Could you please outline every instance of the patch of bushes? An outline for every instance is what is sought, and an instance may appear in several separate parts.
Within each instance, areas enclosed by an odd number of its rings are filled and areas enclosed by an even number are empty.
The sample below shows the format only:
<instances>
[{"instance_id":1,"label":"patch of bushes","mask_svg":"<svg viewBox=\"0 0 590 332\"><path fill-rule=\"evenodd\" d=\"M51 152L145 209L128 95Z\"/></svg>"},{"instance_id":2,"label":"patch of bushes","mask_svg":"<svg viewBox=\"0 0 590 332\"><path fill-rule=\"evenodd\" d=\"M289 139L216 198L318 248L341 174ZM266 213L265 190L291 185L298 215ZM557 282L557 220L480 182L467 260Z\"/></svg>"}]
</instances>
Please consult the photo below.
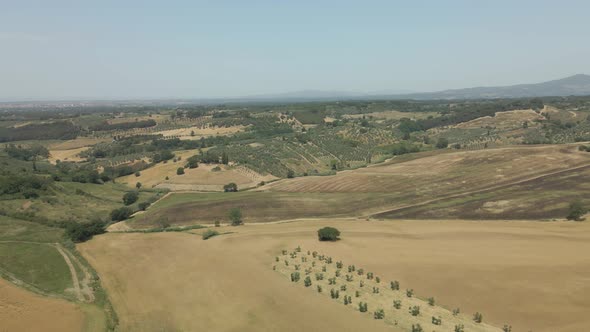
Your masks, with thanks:
<instances>
[{"instance_id":1,"label":"patch of bushes","mask_svg":"<svg viewBox=\"0 0 590 332\"><path fill-rule=\"evenodd\" d=\"M214 230L208 229L202 235L202 239L205 240L206 240L212 237L219 235L219 232L218 232Z\"/></svg>"},{"instance_id":2,"label":"patch of bushes","mask_svg":"<svg viewBox=\"0 0 590 332\"><path fill-rule=\"evenodd\" d=\"M124 194L123 199L122 197L123 202L126 206L130 205L134 203L138 200L139 196L139 195L136 191L132 191Z\"/></svg>"},{"instance_id":3,"label":"patch of bushes","mask_svg":"<svg viewBox=\"0 0 590 332\"><path fill-rule=\"evenodd\" d=\"M111 211L110 216L112 221L121 221L129 218L133 213L133 212L130 208L126 207L120 207L122 208L115 209Z\"/></svg>"},{"instance_id":4,"label":"patch of bushes","mask_svg":"<svg viewBox=\"0 0 590 332\"><path fill-rule=\"evenodd\" d=\"M106 223L100 220L97 220L86 223L82 223L70 222L66 225L65 230L65 235L74 242L78 243L80 242L84 242L90 239L95 235L106 233L105 232Z\"/></svg>"}]
</instances>

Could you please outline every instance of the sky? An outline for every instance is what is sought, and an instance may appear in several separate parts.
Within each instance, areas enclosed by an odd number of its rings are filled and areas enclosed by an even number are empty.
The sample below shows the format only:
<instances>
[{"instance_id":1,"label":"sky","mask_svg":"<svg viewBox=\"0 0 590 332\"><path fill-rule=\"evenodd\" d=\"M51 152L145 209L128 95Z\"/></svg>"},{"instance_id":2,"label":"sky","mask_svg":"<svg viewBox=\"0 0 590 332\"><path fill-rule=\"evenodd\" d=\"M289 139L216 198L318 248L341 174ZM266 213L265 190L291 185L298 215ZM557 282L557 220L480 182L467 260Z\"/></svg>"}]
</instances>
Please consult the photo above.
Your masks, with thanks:
<instances>
[{"instance_id":1,"label":"sky","mask_svg":"<svg viewBox=\"0 0 590 332\"><path fill-rule=\"evenodd\" d=\"M0 101L32 100L204 98L234 97L281 93L305 90L343 91L358 93L384 93L433 91L454 88L534 83L582 73L590 74L590 46L588 42L590 1L502 1L370 1L277 0L273 1L161 1L101 0L53 1L0 0Z\"/></svg>"}]
</instances>

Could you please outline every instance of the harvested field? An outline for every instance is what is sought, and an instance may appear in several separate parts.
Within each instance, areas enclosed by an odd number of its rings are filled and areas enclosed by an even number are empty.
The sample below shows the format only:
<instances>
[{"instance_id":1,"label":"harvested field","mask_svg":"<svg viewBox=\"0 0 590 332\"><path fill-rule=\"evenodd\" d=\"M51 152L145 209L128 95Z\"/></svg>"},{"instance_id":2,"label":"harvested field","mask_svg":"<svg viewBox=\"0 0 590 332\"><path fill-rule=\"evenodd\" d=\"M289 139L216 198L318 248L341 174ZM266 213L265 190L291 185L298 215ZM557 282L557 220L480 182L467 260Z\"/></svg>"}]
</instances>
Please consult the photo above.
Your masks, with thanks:
<instances>
[{"instance_id":1,"label":"harvested field","mask_svg":"<svg viewBox=\"0 0 590 332\"><path fill-rule=\"evenodd\" d=\"M146 228L165 216L171 222L178 224L211 223L215 220L227 220L227 212L234 207L242 208L246 222L265 222L300 218L333 217L422 218L433 219L450 218L485 219L534 219L563 218L570 202L578 198L590 201L585 179L590 176L590 154L578 151L575 145L565 146L544 146L508 148L478 151L439 153L424 153L422 158L418 156L403 156L373 167L341 172L334 176L294 178L277 181L247 192L218 194L175 194L156 204L145 214L129 222L130 227ZM482 205L506 199L515 200L500 211L496 208L488 209Z\"/></svg>"},{"instance_id":2,"label":"harvested field","mask_svg":"<svg viewBox=\"0 0 590 332\"><path fill-rule=\"evenodd\" d=\"M80 137L75 139L71 140L62 141L54 143L48 146L48 149L53 150L68 150L77 149L94 145L99 143L111 141L113 139L100 138L96 138Z\"/></svg>"},{"instance_id":3,"label":"harvested field","mask_svg":"<svg viewBox=\"0 0 590 332\"><path fill-rule=\"evenodd\" d=\"M245 188L254 187L262 181L269 181L277 178L271 175L264 176L242 166L238 166L232 167L224 165L210 164L199 164L199 167L193 169L185 168L185 174L181 175L177 175L177 169L184 166L188 157L198 154L198 150L185 151L175 152L176 156L180 156L182 159L176 162L160 163L141 172L141 176L137 177L133 174L119 178L118 182L125 183L130 186L134 187L137 182L141 182L145 188L151 188L153 187L169 189L173 191L223 191L223 186L234 181L241 189ZM219 172L213 169L219 167Z\"/></svg>"},{"instance_id":4,"label":"harvested field","mask_svg":"<svg viewBox=\"0 0 590 332\"><path fill-rule=\"evenodd\" d=\"M244 129L247 127L239 125L241 126L221 127L201 127L197 126L184 128L167 130L155 132L154 134L160 134L166 137L178 137L181 139L194 140L202 138L200 137L220 136L224 136L233 134L244 131ZM194 132L194 135L191 135L191 132Z\"/></svg>"},{"instance_id":5,"label":"harvested field","mask_svg":"<svg viewBox=\"0 0 590 332\"><path fill-rule=\"evenodd\" d=\"M497 112L494 117L487 116L479 118L456 125L456 128L467 129L475 129L479 128L492 127L499 130L515 129L522 128L524 122L528 122L529 126L533 126L536 121L546 120L545 117L537 113L531 109L526 110L518 110L502 112Z\"/></svg>"},{"instance_id":6,"label":"harvested field","mask_svg":"<svg viewBox=\"0 0 590 332\"><path fill-rule=\"evenodd\" d=\"M590 165L590 154L577 151L577 145L515 147L473 151L465 151L432 155L403 162L397 162L396 157L390 162L356 170L339 172L336 176L314 177L304 177L279 181L260 188L260 190L295 192L369 192L414 194L418 196L438 197L442 195L460 191L466 191L493 185L506 184L533 177L578 166Z\"/></svg>"},{"instance_id":7,"label":"harvested field","mask_svg":"<svg viewBox=\"0 0 590 332\"><path fill-rule=\"evenodd\" d=\"M5 331L24 331L73 332L84 331L85 323L85 313L75 304L59 299L43 297L20 288L3 279L0 279L0 330Z\"/></svg>"},{"instance_id":8,"label":"harvested field","mask_svg":"<svg viewBox=\"0 0 590 332\"><path fill-rule=\"evenodd\" d=\"M50 156L48 159L52 164L56 164L57 160L63 161L78 162L85 160L78 155L85 150L89 149L89 147L82 147L80 148L71 149L65 150L50 150Z\"/></svg>"},{"instance_id":9,"label":"harvested field","mask_svg":"<svg viewBox=\"0 0 590 332\"><path fill-rule=\"evenodd\" d=\"M127 331L179 331L183 330L248 331L274 330L287 331L320 330L328 331L395 330L382 322L373 319L371 312L364 314L316 292L293 283L271 269L275 258L283 248L294 248L299 245L308 250L315 250L371 272L385 280L399 280L402 289L413 288L419 298L435 297L437 304L450 309L459 307L466 316L481 311L486 323L498 326L509 324L517 331L582 331L590 329L590 317L584 314L590 310L590 257L579 254L590 251L590 223L546 222L395 221L375 222L343 220L319 220L218 229L234 232L204 241L195 233L105 234L77 247L98 271L120 317L121 329ZM316 230L325 225L337 226L342 232L342 240L335 243L317 242ZM428 332L435 326L423 326Z\"/></svg>"},{"instance_id":10,"label":"harvested field","mask_svg":"<svg viewBox=\"0 0 590 332\"><path fill-rule=\"evenodd\" d=\"M392 110L389 111L375 112L359 114L349 114L343 115L343 118L359 119L364 117L367 118L371 118L387 120L398 120L403 118L416 119L425 119L431 116L436 117L440 115L436 112L403 112Z\"/></svg>"}]
</instances>

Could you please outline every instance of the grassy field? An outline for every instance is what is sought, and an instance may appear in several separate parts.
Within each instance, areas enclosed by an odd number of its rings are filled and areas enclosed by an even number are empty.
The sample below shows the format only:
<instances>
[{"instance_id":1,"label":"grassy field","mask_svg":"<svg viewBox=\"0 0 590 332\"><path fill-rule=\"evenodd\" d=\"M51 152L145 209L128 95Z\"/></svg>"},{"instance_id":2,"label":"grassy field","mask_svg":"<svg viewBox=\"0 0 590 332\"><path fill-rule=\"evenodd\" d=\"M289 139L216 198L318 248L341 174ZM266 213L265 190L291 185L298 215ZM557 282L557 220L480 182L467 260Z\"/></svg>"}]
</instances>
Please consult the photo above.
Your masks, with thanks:
<instances>
[{"instance_id":1,"label":"grassy field","mask_svg":"<svg viewBox=\"0 0 590 332\"><path fill-rule=\"evenodd\" d=\"M130 188L125 185L121 184L106 183L101 185L99 184L64 182L55 182L55 189L51 194L37 199L28 199L22 198L6 200L2 200L2 208L14 216L19 216L25 219L37 219L57 221L63 221L70 220L78 222L90 220L94 218L108 218L111 210L123 206L122 197ZM137 202L130 207L136 208L139 203L147 200L156 194L148 191L141 191Z\"/></svg>"},{"instance_id":2,"label":"grassy field","mask_svg":"<svg viewBox=\"0 0 590 332\"><path fill-rule=\"evenodd\" d=\"M63 246L64 241L62 229L48 227L36 223L0 216L0 295L0 321L8 323L1 328L8 328L8 331L36 331L41 325L45 331L105 331L107 322L101 303L94 305L93 282L83 275L89 269L68 249Z\"/></svg>"},{"instance_id":3,"label":"grassy field","mask_svg":"<svg viewBox=\"0 0 590 332\"><path fill-rule=\"evenodd\" d=\"M105 234L77 247L97 269L120 317L121 329L127 331L239 330L244 331L276 330L287 331L318 330L333 331L378 330L396 330L391 326L373 319L371 308L366 315L313 290L290 282L287 277L272 270L275 256L280 255L282 249L300 246L306 250L314 250L371 272L385 280L399 280L402 289L412 288L419 299L434 297L437 304L450 310L459 307L466 318L477 312L482 312L484 322L495 326L512 325L515 331L580 331L590 328L590 319L584 313L590 310L590 299L581 295L590 292L586 281L590 276L588 256L579 254L590 250L589 223L550 222L546 223L528 222L414 221L375 221L321 220L228 228L233 232L204 241L196 233ZM316 230L325 225L337 226L342 232L342 240L335 243L317 242ZM422 324L426 331L434 330L436 326ZM393 307L384 308L391 316Z\"/></svg>"}]
</instances>

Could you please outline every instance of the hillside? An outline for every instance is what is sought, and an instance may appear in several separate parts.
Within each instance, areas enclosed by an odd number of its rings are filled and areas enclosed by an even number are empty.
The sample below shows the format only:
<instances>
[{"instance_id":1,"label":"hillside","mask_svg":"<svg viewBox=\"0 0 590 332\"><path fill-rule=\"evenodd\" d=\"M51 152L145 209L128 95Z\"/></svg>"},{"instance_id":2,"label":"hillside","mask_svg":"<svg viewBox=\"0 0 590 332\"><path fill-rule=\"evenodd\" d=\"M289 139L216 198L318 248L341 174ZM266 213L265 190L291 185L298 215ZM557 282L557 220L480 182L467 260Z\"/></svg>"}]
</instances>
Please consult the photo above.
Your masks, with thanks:
<instances>
[{"instance_id":1,"label":"hillside","mask_svg":"<svg viewBox=\"0 0 590 332\"><path fill-rule=\"evenodd\" d=\"M436 92L401 95L395 96L398 98L423 99L474 99L497 98L511 98L532 97L555 96L575 96L590 95L590 75L578 74L569 77L540 83L490 87L478 87L447 90Z\"/></svg>"}]
</instances>

